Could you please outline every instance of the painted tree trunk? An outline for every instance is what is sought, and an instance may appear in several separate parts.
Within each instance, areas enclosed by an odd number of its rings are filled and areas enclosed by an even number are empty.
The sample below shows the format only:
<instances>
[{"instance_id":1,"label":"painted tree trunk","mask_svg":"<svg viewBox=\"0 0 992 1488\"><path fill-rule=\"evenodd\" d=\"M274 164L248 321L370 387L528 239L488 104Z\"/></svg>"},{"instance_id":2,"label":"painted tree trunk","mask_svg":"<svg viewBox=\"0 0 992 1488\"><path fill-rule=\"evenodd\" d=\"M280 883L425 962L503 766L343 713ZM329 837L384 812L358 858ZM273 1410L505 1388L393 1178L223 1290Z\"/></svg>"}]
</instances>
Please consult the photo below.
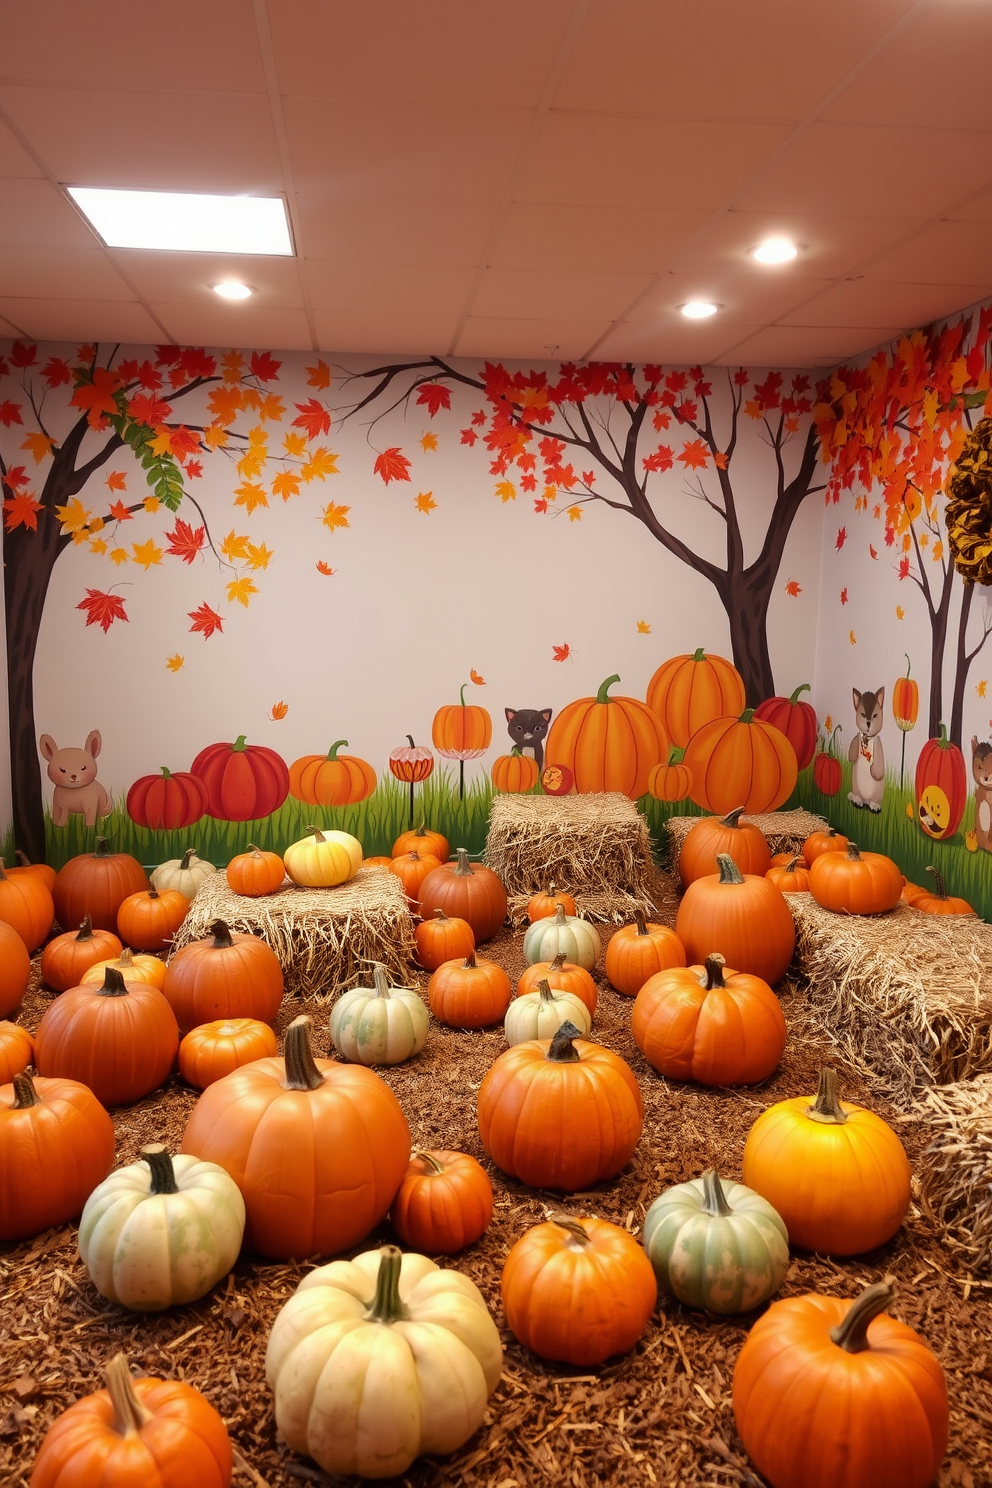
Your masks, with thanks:
<instances>
[{"instance_id":1,"label":"painted tree trunk","mask_svg":"<svg viewBox=\"0 0 992 1488\"><path fill-rule=\"evenodd\" d=\"M754 569L740 574L730 574L726 585L717 589L727 614L730 630L733 661L744 682L747 706L755 707L764 700L776 694L767 633L767 614L771 596L771 581Z\"/></svg>"}]
</instances>

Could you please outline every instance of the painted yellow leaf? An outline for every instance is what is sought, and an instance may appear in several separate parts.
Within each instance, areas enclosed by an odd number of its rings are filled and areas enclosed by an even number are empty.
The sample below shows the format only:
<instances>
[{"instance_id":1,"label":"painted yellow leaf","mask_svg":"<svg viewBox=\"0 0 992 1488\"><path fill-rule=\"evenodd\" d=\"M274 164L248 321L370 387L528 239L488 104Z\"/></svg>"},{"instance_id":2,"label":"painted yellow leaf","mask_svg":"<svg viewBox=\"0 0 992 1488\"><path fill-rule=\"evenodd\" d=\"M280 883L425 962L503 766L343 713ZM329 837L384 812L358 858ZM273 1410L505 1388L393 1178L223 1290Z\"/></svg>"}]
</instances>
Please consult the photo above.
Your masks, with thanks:
<instances>
[{"instance_id":1,"label":"painted yellow leaf","mask_svg":"<svg viewBox=\"0 0 992 1488\"><path fill-rule=\"evenodd\" d=\"M171 455L172 449L171 443L172 433L166 425L161 425L156 428L155 434L150 446L153 453L158 456Z\"/></svg>"},{"instance_id":2,"label":"painted yellow leaf","mask_svg":"<svg viewBox=\"0 0 992 1488\"><path fill-rule=\"evenodd\" d=\"M74 545L78 546L87 541L89 536L88 528L83 527L77 530L72 533L72 540Z\"/></svg>"},{"instance_id":3,"label":"painted yellow leaf","mask_svg":"<svg viewBox=\"0 0 992 1488\"><path fill-rule=\"evenodd\" d=\"M259 416L262 420L280 422L285 414L285 407L283 399L274 393L266 393L262 398L259 409Z\"/></svg>"},{"instance_id":4,"label":"painted yellow leaf","mask_svg":"<svg viewBox=\"0 0 992 1488\"><path fill-rule=\"evenodd\" d=\"M166 666L171 672L175 673L182 669L184 665L184 657L177 653L167 658L166 662Z\"/></svg>"},{"instance_id":5,"label":"painted yellow leaf","mask_svg":"<svg viewBox=\"0 0 992 1488\"><path fill-rule=\"evenodd\" d=\"M213 449L226 447L229 441L228 431L220 425L211 424L207 426L203 433L203 439L208 448Z\"/></svg>"},{"instance_id":6,"label":"painted yellow leaf","mask_svg":"<svg viewBox=\"0 0 992 1488\"><path fill-rule=\"evenodd\" d=\"M257 546L249 543L247 553L248 564L253 570L266 569L273 555L272 551L263 543Z\"/></svg>"},{"instance_id":7,"label":"painted yellow leaf","mask_svg":"<svg viewBox=\"0 0 992 1488\"><path fill-rule=\"evenodd\" d=\"M91 534L95 534L102 530L105 525L105 520L101 517L94 517L88 524L88 529Z\"/></svg>"},{"instance_id":8,"label":"painted yellow leaf","mask_svg":"<svg viewBox=\"0 0 992 1488\"><path fill-rule=\"evenodd\" d=\"M23 441L20 447L29 451L32 455L36 464L40 464L50 453L56 442L53 438L39 431L29 433Z\"/></svg>"},{"instance_id":9,"label":"painted yellow leaf","mask_svg":"<svg viewBox=\"0 0 992 1488\"><path fill-rule=\"evenodd\" d=\"M83 507L78 497L73 497L65 506L56 506L55 513L61 524L63 533L74 533L87 525L91 513Z\"/></svg>"},{"instance_id":10,"label":"painted yellow leaf","mask_svg":"<svg viewBox=\"0 0 992 1488\"><path fill-rule=\"evenodd\" d=\"M648 635L646 634L651 634L651 624L644 620L638 620L636 627L638 633Z\"/></svg>"},{"instance_id":11,"label":"painted yellow leaf","mask_svg":"<svg viewBox=\"0 0 992 1488\"><path fill-rule=\"evenodd\" d=\"M264 489L261 485L245 482L235 489L235 504L246 508L249 514L259 507L268 507L268 499Z\"/></svg>"},{"instance_id":12,"label":"painted yellow leaf","mask_svg":"<svg viewBox=\"0 0 992 1488\"><path fill-rule=\"evenodd\" d=\"M222 358L223 376L225 383L231 383L239 381L244 372L244 361L239 352L231 350Z\"/></svg>"},{"instance_id":13,"label":"painted yellow leaf","mask_svg":"<svg viewBox=\"0 0 992 1488\"><path fill-rule=\"evenodd\" d=\"M336 506L332 503L325 508L322 517L323 524L333 531L336 527L350 527L347 514L350 510L350 506Z\"/></svg>"},{"instance_id":14,"label":"painted yellow leaf","mask_svg":"<svg viewBox=\"0 0 992 1488\"><path fill-rule=\"evenodd\" d=\"M156 496L146 496L142 503L145 512L149 514L154 514L158 512L161 504L159 500Z\"/></svg>"},{"instance_id":15,"label":"painted yellow leaf","mask_svg":"<svg viewBox=\"0 0 992 1488\"><path fill-rule=\"evenodd\" d=\"M855 632L854 633L853 628L849 633L849 639L851 644L853 645L857 644Z\"/></svg>"},{"instance_id":16,"label":"painted yellow leaf","mask_svg":"<svg viewBox=\"0 0 992 1488\"><path fill-rule=\"evenodd\" d=\"M280 471L272 478L272 493L279 496L285 501L299 494L300 488L300 476L294 471L285 469Z\"/></svg>"},{"instance_id":17,"label":"painted yellow leaf","mask_svg":"<svg viewBox=\"0 0 992 1488\"><path fill-rule=\"evenodd\" d=\"M569 521L577 521L581 520L583 514L581 508L574 505L568 508Z\"/></svg>"},{"instance_id":18,"label":"painted yellow leaf","mask_svg":"<svg viewBox=\"0 0 992 1488\"><path fill-rule=\"evenodd\" d=\"M987 686L987 679L980 679L976 685L976 693L979 698L983 698L986 696Z\"/></svg>"},{"instance_id":19,"label":"painted yellow leaf","mask_svg":"<svg viewBox=\"0 0 992 1488\"><path fill-rule=\"evenodd\" d=\"M544 487L542 499L551 503L557 502L558 488L554 484L549 484Z\"/></svg>"},{"instance_id":20,"label":"painted yellow leaf","mask_svg":"<svg viewBox=\"0 0 992 1488\"><path fill-rule=\"evenodd\" d=\"M930 388L924 396L922 406L922 414L924 422L932 428L936 421L938 405L938 393L935 389Z\"/></svg>"},{"instance_id":21,"label":"painted yellow leaf","mask_svg":"<svg viewBox=\"0 0 992 1488\"><path fill-rule=\"evenodd\" d=\"M150 538L143 543L132 543L132 549L134 561L144 567L146 571L150 567L161 563L163 555L163 549L157 546L154 539Z\"/></svg>"},{"instance_id":22,"label":"painted yellow leaf","mask_svg":"<svg viewBox=\"0 0 992 1488\"><path fill-rule=\"evenodd\" d=\"M901 621L905 616L905 609L900 605L896 605L895 610L896 618Z\"/></svg>"},{"instance_id":23,"label":"painted yellow leaf","mask_svg":"<svg viewBox=\"0 0 992 1488\"><path fill-rule=\"evenodd\" d=\"M504 480L496 484L494 494L498 496L503 504L515 500L517 495L516 488L512 482L508 480Z\"/></svg>"},{"instance_id":24,"label":"painted yellow leaf","mask_svg":"<svg viewBox=\"0 0 992 1488\"><path fill-rule=\"evenodd\" d=\"M109 555L111 560L118 566L125 563L129 560L129 555L126 549L122 547L116 547L111 550Z\"/></svg>"},{"instance_id":25,"label":"painted yellow leaf","mask_svg":"<svg viewBox=\"0 0 992 1488\"><path fill-rule=\"evenodd\" d=\"M267 456L266 448L260 447L251 447L242 455L237 464L237 470L239 477L243 480L251 480L260 476L264 468Z\"/></svg>"},{"instance_id":26,"label":"painted yellow leaf","mask_svg":"<svg viewBox=\"0 0 992 1488\"><path fill-rule=\"evenodd\" d=\"M301 456L305 453L306 441L306 436L302 433L287 432L283 440L283 448L290 456Z\"/></svg>"},{"instance_id":27,"label":"painted yellow leaf","mask_svg":"<svg viewBox=\"0 0 992 1488\"><path fill-rule=\"evenodd\" d=\"M919 538L919 545L921 549L927 548L929 544L929 535L924 531Z\"/></svg>"},{"instance_id":28,"label":"painted yellow leaf","mask_svg":"<svg viewBox=\"0 0 992 1488\"><path fill-rule=\"evenodd\" d=\"M325 390L331 385L331 375L329 367L322 359L318 359L316 365L305 367L308 374L307 385L320 390Z\"/></svg>"},{"instance_id":29,"label":"painted yellow leaf","mask_svg":"<svg viewBox=\"0 0 992 1488\"><path fill-rule=\"evenodd\" d=\"M933 561L938 561L942 558L943 550L943 545L941 540L938 539L934 541L931 556Z\"/></svg>"},{"instance_id":30,"label":"painted yellow leaf","mask_svg":"<svg viewBox=\"0 0 992 1488\"><path fill-rule=\"evenodd\" d=\"M315 478L323 480L329 475L338 474L337 459L337 454L325 447L321 446L312 451L309 458L301 468L300 472L304 481L308 483Z\"/></svg>"},{"instance_id":31,"label":"painted yellow leaf","mask_svg":"<svg viewBox=\"0 0 992 1488\"><path fill-rule=\"evenodd\" d=\"M226 587L228 602L236 601L247 608L252 595L256 594L258 590L252 579L246 575L238 579L229 582Z\"/></svg>"},{"instance_id":32,"label":"painted yellow leaf","mask_svg":"<svg viewBox=\"0 0 992 1488\"><path fill-rule=\"evenodd\" d=\"M414 504L417 510L423 513L428 514L437 507L437 503L433 500L432 491L420 492L415 499Z\"/></svg>"},{"instance_id":33,"label":"painted yellow leaf","mask_svg":"<svg viewBox=\"0 0 992 1488\"><path fill-rule=\"evenodd\" d=\"M232 562L244 559L248 556L248 552L250 539L248 535L239 535L232 529L220 546L220 551Z\"/></svg>"},{"instance_id":34,"label":"painted yellow leaf","mask_svg":"<svg viewBox=\"0 0 992 1488\"><path fill-rule=\"evenodd\" d=\"M435 451L438 449L438 440L436 434L428 430L421 438L420 442L422 450L426 452Z\"/></svg>"},{"instance_id":35,"label":"painted yellow leaf","mask_svg":"<svg viewBox=\"0 0 992 1488\"><path fill-rule=\"evenodd\" d=\"M95 553L101 555L107 553L107 544L105 540L101 538L92 538L89 544L90 550Z\"/></svg>"}]
</instances>

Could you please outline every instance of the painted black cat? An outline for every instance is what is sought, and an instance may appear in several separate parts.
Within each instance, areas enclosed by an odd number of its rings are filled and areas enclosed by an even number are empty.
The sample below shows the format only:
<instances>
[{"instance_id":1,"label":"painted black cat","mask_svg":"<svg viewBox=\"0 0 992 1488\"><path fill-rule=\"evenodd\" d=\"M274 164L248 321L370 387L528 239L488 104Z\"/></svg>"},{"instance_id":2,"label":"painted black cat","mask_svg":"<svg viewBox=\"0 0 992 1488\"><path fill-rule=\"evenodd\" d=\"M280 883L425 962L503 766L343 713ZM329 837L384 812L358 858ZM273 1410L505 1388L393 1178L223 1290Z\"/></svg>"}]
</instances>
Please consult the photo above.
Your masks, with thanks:
<instances>
[{"instance_id":1,"label":"painted black cat","mask_svg":"<svg viewBox=\"0 0 992 1488\"><path fill-rule=\"evenodd\" d=\"M516 710L506 707L505 711L509 735L515 746L524 754L532 754L539 768L543 768L544 753L543 745L552 717L552 709L537 710L525 709Z\"/></svg>"}]
</instances>

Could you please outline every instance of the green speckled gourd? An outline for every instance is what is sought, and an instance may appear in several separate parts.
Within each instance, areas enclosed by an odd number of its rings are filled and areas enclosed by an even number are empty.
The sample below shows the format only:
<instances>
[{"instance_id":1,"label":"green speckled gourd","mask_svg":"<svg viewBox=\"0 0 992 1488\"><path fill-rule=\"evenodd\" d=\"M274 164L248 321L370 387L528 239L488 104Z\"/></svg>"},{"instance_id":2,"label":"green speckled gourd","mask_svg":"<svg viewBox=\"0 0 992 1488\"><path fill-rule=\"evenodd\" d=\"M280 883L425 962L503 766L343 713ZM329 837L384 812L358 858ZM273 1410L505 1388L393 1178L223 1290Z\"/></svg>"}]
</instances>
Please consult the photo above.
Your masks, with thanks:
<instances>
[{"instance_id":1,"label":"green speckled gourd","mask_svg":"<svg viewBox=\"0 0 992 1488\"><path fill-rule=\"evenodd\" d=\"M377 964L374 972L375 988L359 987L341 995L333 1006L329 1021L330 1037L336 1050L347 1060L365 1065L396 1065L418 1054L424 1046L428 1032L430 1015L419 993L412 988L390 987L384 968Z\"/></svg>"},{"instance_id":2,"label":"green speckled gourd","mask_svg":"<svg viewBox=\"0 0 992 1488\"><path fill-rule=\"evenodd\" d=\"M643 1245L654 1268L660 1289L689 1306L727 1315L748 1311L763 1303L781 1287L789 1265L788 1232L775 1208L751 1189L737 1182L722 1183L714 1169L701 1177L665 1190L650 1206L644 1222Z\"/></svg>"},{"instance_id":3,"label":"green speckled gourd","mask_svg":"<svg viewBox=\"0 0 992 1488\"><path fill-rule=\"evenodd\" d=\"M545 961L550 962L563 952L568 962L580 966L589 972L597 964L601 951L600 937L594 926L587 921L566 914L564 908L559 906L553 918L548 917L535 921L525 933L523 947L525 961L529 965Z\"/></svg>"}]
</instances>

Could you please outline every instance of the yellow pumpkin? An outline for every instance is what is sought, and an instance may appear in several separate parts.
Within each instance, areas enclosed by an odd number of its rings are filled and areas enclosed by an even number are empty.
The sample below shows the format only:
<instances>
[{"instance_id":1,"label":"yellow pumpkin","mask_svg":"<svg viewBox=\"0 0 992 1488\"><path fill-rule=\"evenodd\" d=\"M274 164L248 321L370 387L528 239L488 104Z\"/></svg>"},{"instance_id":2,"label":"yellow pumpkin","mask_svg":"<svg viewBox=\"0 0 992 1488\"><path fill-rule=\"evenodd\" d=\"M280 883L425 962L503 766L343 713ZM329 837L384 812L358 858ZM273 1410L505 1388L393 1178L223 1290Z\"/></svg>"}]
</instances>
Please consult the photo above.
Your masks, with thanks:
<instances>
[{"instance_id":1,"label":"yellow pumpkin","mask_svg":"<svg viewBox=\"0 0 992 1488\"><path fill-rule=\"evenodd\" d=\"M356 874L362 863L363 850L360 842L348 833L334 830L323 831L316 827L310 826L306 837L288 847L283 855L286 872L295 884L308 887L330 887L344 883Z\"/></svg>"}]
</instances>

